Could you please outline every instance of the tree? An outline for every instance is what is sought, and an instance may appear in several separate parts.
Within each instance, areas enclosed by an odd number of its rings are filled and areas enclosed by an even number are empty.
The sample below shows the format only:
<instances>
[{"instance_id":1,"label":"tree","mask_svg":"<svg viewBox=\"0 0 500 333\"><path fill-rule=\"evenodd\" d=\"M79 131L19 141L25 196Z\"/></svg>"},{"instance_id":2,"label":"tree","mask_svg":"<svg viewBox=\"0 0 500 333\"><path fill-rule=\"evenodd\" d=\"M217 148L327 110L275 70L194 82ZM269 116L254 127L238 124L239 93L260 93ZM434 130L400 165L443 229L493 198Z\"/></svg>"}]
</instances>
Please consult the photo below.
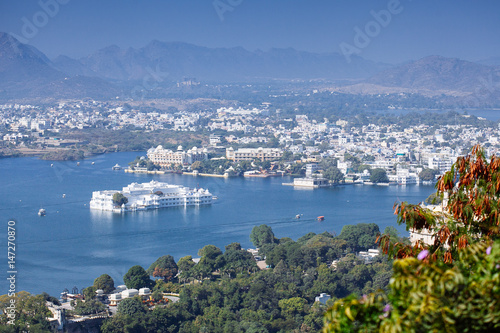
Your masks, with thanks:
<instances>
[{"instance_id":1,"label":"tree","mask_svg":"<svg viewBox=\"0 0 500 333\"><path fill-rule=\"evenodd\" d=\"M106 310L106 306L102 303L100 301L93 299L91 299L84 302L80 301L82 300L77 300L76 306L74 308L74 313L78 315L84 315L97 314Z\"/></svg>"},{"instance_id":2,"label":"tree","mask_svg":"<svg viewBox=\"0 0 500 333\"><path fill-rule=\"evenodd\" d=\"M12 296L4 295L0 296L0 308L2 312L0 316L0 332L4 328L11 327L8 323L14 322L11 332L50 332L50 325L46 318L51 317L51 313L46 305L46 301L43 295L32 295L25 291L21 291ZM9 310L9 306L13 304L15 304L13 310ZM14 316L9 317L5 314L11 313L13 312ZM12 303L14 299L15 303Z\"/></svg>"},{"instance_id":3,"label":"tree","mask_svg":"<svg viewBox=\"0 0 500 333\"><path fill-rule=\"evenodd\" d=\"M194 273L201 279L211 276L213 272L217 270L222 267L224 263L222 255L222 251L217 247L213 245L207 245L198 251L198 255L202 257L193 269Z\"/></svg>"},{"instance_id":4,"label":"tree","mask_svg":"<svg viewBox=\"0 0 500 333\"><path fill-rule=\"evenodd\" d=\"M250 235L250 239L253 244L259 249L262 245L267 244L276 243L276 239L272 230L269 226L263 224L263 225L253 227L253 228Z\"/></svg>"},{"instance_id":5,"label":"tree","mask_svg":"<svg viewBox=\"0 0 500 333\"><path fill-rule=\"evenodd\" d=\"M155 277L159 277L165 280L170 280L176 276L178 272L178 267L174 259L171 255L167 255L159 258L153 263L151 265L146 272L151 276L151 275Z\"/></svg>"},{"instance_id":6,"label":"tree","mask_svg":"<svg viewBox=\"0 0 500 333\"><path fill-rule=\"evenodd\" d=\"M188 274L195 264L193 260L192 261L192 256L187 256L180 258L180 259L177 264L178 268L178 269L181 273L182 278L186 278Z\"/></svg>"},{"instance_id":7,"label":"tree","mask_svg":"<svg viewBox=\"0 0 500 333\"><path fill-rule=\"evenodd\" d=\"M423 181L433 181L435 180L435 176L439 174L439 171L434 169L430 169L426 168L427 169L423 169L419 174L419 178Z\"/></svg>"},{"instance_id":8,"label":"tree","mask_svg":"<svg viewBox=\"0 0 500 333\"><path fill-rule=\"evenodd\" d=\"M343 181L344 180L344 176L342 172L336 167L334 166L330 166L332 167L328 167L323 173L323 176L331 182L334 183L339 183Z\"/></svg>"},{"instance_id":9,"label":"tree","mask_svg":"<svg viewBox=\"0 0 500 333\"><path fill-rule=\"evenodd\" d=\"M500 240L496 241L490 245L484 242L479 242L460 250L459 259L450 265L441 260L436 260L429 256L417 258L410 257L394 262L392 279L390 285L391 293L373 293L358 299L353 295L335 302L332 308L326 312L324 332L477 332L497 332L500 325L500 280L497 266L500 259Z\"/></svg>"},{"instance_id":10,"label":"tree","mask_svg":"<svg viewBox=\"0 0 500 333\"><path fill-rule=\"evenodd\" d=\"M498 198L500 194L500 157L493 156L488 163L482 149L476 145L468 156L458 158L452 168L441 177L436 185L437 190L436 197L443 200L443 212L435 212L419 205L411 204L405 202L395 205L395 212L398 216L398 224L405 224L408 231L420 232L425 230L434 236L434 243L429 245L418 242L411 246L398 243L393 245L386 237L382 237L381 244L384 251L398 258L403 258L416 255L423 250L428 250L435 256L441 256L448 263L458 257L458 251L477 241L490 241L499 237L500 233L498 226L500 219L498 212L500 208L500 202Z\"/></svg>"},{"instance_id":11,"label":"tree","mask_svg":"<svg viewBox=\"0 0 500 333\"><path fill-rule=\"evenodd\" d=\"M118 206L122 206L124 204L128 203L128 198L123 195L123 194L119 192L115 192L113 196L113 203Z\"/></svg>"},{"instance_id":12,"label":"tree","mask_svg":"<svg viewBox=\"0 0 500 333\"><path fill-rule=\"evenodd\" d=\"M133 316L139 314L145 314L147 310L145 306L142 303L141 299L138 297L131 297L133 298L128 298L123 300L118 304L117 313L120 314Z\"/></svg>"},{"instance_id":13,"label":"tree","mask_svg":"<svg viewBox=\"0 0 500 333\"><path fill-rule=\"evenodd\" d=\"M150 278L146 271L145 271L143 267L138 265L131 267L125 275L123 279L125 284L129 288L137 289L144 288L152 288L154 282Z\"/></svg>"},{"instance_id":14,"label":"tree","mask_svg":"<svg viewBox=\"0 0 500 333\"><path fill-rule=\"evenodd\" d=\"M389 182L386 172L384 169L376 168L371 170L370 181L374 183L385 183Z\"/></svg>"},{"instance_id":15,"label":"tree","mask_svg":"<svg viewBox=\"0 0 500 333\"><path fill-rule=\"evenodd\" d=\"M347 246L351 248L352 251L360 251L375 247L377 238L380 232L378 225L374 223L367 224L361 223L356 225L347 225L343 227L340 234L337 238L343 239L347 242Z\"/></svg>"},{"instance_id":16,"label":"tree","mask_svg":"<svg viewBox=\"0 0 500 333\"><path fill-rule=\"evenodd\" d=\"M115 289L114 284L114 280L107 274L102 274L102 275L95 279L94 282L94 286L96 290L98 289L102 289L105 294L109 294L110 293Z\"/></svg>"},{"instance_id":17,"label":"tree","mask_svg":"<svg viewBox=\"0 0 500 333\"><path fill-rule=\"evenodd\" d=\"M438 197L443 198L443 211L432 211L419 205L404 203L395 205L398 223L406 225L407 230L418 232L425 230L435 237L433 243L428 244L418 241L411 245L393 242L390 235L383 235L380 240L382 251L401 260L394 261L389 293L374 293L358 300L354 295L339 301L327 312L324 331L430 331L443 332L476 331L485 332L496 331L500 325L500 277L498 273L500 258L499 202L500 188L500 158L494 156L488 161L480 147L476 145L468 156L458 158L451 170L441 177L436 185Z\"/></svg>"}]
</instances>

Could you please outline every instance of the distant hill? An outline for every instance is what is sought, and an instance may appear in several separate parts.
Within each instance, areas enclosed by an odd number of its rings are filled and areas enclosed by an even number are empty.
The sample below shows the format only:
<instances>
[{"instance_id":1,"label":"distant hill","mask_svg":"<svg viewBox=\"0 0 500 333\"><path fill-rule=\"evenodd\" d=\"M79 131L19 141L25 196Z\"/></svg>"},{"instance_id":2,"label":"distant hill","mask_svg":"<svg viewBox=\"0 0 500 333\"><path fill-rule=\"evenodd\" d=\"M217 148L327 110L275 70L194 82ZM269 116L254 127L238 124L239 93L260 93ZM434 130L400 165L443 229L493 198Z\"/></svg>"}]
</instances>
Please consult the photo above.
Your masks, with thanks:
<instances>
[{"instance_id":1,"label":"distant hill","mask_svg":"<svg viewBox=\"0 0 500 333\"><path fill-rule=\"evenodd\" d=\"M388 87L396 87L413 89L417 91L422 90L443 91L468 93L473 92L492 76L500 77L500 69L454 58L447 58L439 56L429 56L419 60L410 62L400 66L382 71L365 81L368 83Z\"/></svg>"},{"instance_id":2,"label":"distant hill","mask_svg":"<svg viewBox=\"0 0 500 333\"><path fill-rule=\"evenodd\" d=\"M390 66L369 61L356 56L351 63L347 64L343 56L337 53L321 54L299 51L291 48L287 49L272 49L268 51L258 51L252 52L240 47L232 48L208 48L180 42L162 42L155 40L144 47L137 49L132 48L122 49L116 46L106 47L85 58L80 59L80 63L101 77L109 79L125 81L141 80L152 72L161 72L165 80L178 80L184 77L195 77L200 80L207 81L246 81L260 79L315 79L319 78L328 79L340 79L365 78Z\"/></svg>"},{"instance_id":3,"label":"distant hill","mask_svg":"<svg viewBox=\"0 0 500 333\"><path fill-rule=\"evenodd\" d=\"M321 54L295 50L291 48L250 51L240 47L232 48L208 48L186 43L153 41L141 48L131 48L123 49L117 46L109 46L81 59L73 59L66 56L60 56L51 61L35 47L21 43L7 33L0 33L0 99L33 98L81 98L90 97L100 99L115 98L138 87L146 90L159 86L169 87L174 82L190 77L200 81L220 83L227 82L249 82L273 79L300 80L319 79L344 81L330 89L342 92L356 94L374 94L410 92L440 98L448 103L453 98L472 98L475 104L500 105L500 67L486 65L498 63L496 58L485 60L483 64L438 56L430 56L395 67L385 64L369 61L357 56L348 64L342 55L335 53Z\"/></svg>"},{"instance_id":4,"label":"distant hill","mask_svg":"<svg viewBox=\"0 0 500 333\"><path fill-rule=\"evenodd\" d=\"M73 97L82 98L87 97L102 98L118 94L119 90L103 80L98 78L91 78L83 76L68 77L68 75L54 68L54 66L46 56L34 47L29 45L23 44L8 34L0 33L0 99L23 98L53 98Z\"/></svg>"},{"instance_id":5,"label":"distant hill","mask_svg":"<svg viewBox=\"0 0 500 333\"><path fill-rule=\"evenodd\" d=\"M483 65L493 66L497 66L500 67L500 56L496 56L498 57L492 57L478 61L476 62Z\"/></svg>"}]
</instances>

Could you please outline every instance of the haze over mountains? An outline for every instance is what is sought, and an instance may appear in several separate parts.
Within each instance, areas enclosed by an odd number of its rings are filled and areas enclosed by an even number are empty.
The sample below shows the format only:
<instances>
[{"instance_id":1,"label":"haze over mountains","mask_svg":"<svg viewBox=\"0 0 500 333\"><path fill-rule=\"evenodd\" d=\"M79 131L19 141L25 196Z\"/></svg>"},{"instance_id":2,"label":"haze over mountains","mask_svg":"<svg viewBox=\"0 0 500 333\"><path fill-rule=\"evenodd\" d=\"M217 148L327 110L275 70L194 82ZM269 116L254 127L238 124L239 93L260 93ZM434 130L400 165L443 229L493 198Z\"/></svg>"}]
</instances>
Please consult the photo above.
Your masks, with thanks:
<instances>
[{"instance_id":1,"label":"haze over mountains","mask_svg":"<svg viewBox=\"0 0 500 333\"><path fill-rule=\"evenodd\" d=\"M439 95L464 96L487 90L486 98L494 103L500 101L500 67L488 65L497 63L492 58L480 64L451 58L432 56L397 66L373 62L357 56L348 64L342 54L333 53L321 54L289 49L271 49L267 51L249 51L242 48L208 48L185 43L152 41L144 47L123 49L116 46L109 46L81 59L73 59L62 55L51 61L41 52L32 46L21 43L7 33L0 33L0 99L33 98L81 98L85 97L100 98L112 98L122 95L123 88L139 84L148 89L147 82L154 80L156 86L172 84L186 77L192 77L201 82L252 82L276 79L299 80L321 79L333 81L346 80L353 83L341 88L347 93L378 93L402 91Z\"/></svg>"}]
</instances>

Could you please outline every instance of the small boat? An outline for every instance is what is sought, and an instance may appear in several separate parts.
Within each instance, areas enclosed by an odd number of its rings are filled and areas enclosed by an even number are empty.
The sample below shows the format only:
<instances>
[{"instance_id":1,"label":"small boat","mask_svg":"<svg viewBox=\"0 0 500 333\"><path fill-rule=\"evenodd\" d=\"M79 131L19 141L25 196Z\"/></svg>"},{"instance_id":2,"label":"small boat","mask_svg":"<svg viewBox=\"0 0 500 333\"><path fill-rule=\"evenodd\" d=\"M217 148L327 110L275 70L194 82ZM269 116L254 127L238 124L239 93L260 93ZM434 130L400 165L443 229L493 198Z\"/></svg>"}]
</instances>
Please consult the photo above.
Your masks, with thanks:
<instances>
[{"instance_id":1,"label":"small boat","mask_svg":"<svg viewBox=\"0 0 500 333\"><path fill-rule=\"evenodd\" d=\"M53 167L54 164L49 165L52 167Z\"/></svg>"},{"instance_id":2,"label":"small boat","mask_svg":"<svg viewBox=\"0 0 500 333\"><path fill-rule=\"evenodd\" d=\"M111 168L113 169L111 170L120 170L123 168L118 164L117 164Z\"/></svg>"},{"instance_id":3,"label":"small boat","mask_svg":"<svg viewBox=\"0 0 500 333\"><path fill-rule=\"evenodd\" d=\"M46 210L42 208L40 208L38 212L38 215L41 216L45 216L46 214Z\"/></svg>"},{"instance_id":4,"label":"small boat","mask_svg":"<svg viewBox=\"0 0 500 333\"><path fill-rule=\"evenodd\" d=\"M90 163L93 165L96 163L94 162Z\"/></svg>"},{"instance_id":5,"label":"small boat","mask_svg":"<svg viewBox=\"0 0 500 333\"><path fill-rule=\"evenodd\" d=\"M319 221L323 221L324 220L324 216L318 216L317 219Z\"/></svg>"},{"instance_id":6,"label":"small boat","mask_svg":"<svg viewBox=\"0 0 500 333\"><path fill-rule=\"evenodd\" d=\"M80 164L80 162L77 162L77 166L81 165Z\"/></svg>"},{"instance_id":7,"label":"small boat","mask_svg":"<svg viewBox=\"0 0 500 333\"><path fill-rule=\"evenodd\" d=\"M294 217L297 219L300 219L302 214L298 214Z\"/></svg>"},{"instance_id":8,"label":"small boat","mask_svg":"<svg viewBox=\"0 0 500 333\"><path fill-rule=\"evenodd\" d=\"M64 194L63 193L62 198L65 198L66 196L66 194Z\"/></svg>"}]
</instances>

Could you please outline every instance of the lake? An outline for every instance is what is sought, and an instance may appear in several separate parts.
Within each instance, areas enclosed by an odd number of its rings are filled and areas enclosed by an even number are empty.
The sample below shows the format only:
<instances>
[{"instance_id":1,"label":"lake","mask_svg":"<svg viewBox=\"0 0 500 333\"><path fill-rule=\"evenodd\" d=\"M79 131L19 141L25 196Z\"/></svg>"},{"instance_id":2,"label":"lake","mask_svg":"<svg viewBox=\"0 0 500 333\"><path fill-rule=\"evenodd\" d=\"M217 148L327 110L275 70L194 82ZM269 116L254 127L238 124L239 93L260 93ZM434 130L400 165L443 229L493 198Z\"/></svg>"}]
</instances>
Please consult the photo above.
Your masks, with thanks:
<instances>
[{"instance_id":1,"label":"lake","mask_svg":"<svg viewBox=\"0 0 500 333\"><path fill-rule=\"evenodd\" d=\"M75 286L79 289L93 284L94 279L105 272L115 280L115 285L121 284L123 276L132 265L142 265L145 269L160 256L170 254L177 260L186 254L196 257L199 249L208 243L222 248L232 242L240 242L244 248L253 247L248 237L254 226L264 224L271 226L277 238L288 237L295 239L309 232L320 233L326 231L339 234L344 225L360 223L377 223L382 231L388 226L394 226L406 234L404 226L398 226L392 208L396 201L420 202L435 191L433 186L372 186L352 185L321 189L299 189L289 186L282 186L282 182L291 182L290 178L222 178L196 177L176 174L156 175L130 174L110 169L117 163L126 167L140 152L107 154L80 161L79 167L75 161L55 162L29 158L0 159L0 209L4 230L0 242L3 253L7 252L7 222L11 219L16 221L16 249L17 289L37 293L45 291L57 298L64 288L71 290ZM207 188L219 198L211 206L174 208L118 214L90 210L88 206L93 191L119 189L133 182L148 182L152 179L185 186ZM2 278L0 294L8 293L7 280ZM7 257L1 265L4 276L7 277ZM42 206L46 211L46 216L40 217L36 214ZM319 223L316 218L319 214L325 216L325 220ZM295 219L296 214L303 214L302 219Z\"/></svg>"}]
</instances>

